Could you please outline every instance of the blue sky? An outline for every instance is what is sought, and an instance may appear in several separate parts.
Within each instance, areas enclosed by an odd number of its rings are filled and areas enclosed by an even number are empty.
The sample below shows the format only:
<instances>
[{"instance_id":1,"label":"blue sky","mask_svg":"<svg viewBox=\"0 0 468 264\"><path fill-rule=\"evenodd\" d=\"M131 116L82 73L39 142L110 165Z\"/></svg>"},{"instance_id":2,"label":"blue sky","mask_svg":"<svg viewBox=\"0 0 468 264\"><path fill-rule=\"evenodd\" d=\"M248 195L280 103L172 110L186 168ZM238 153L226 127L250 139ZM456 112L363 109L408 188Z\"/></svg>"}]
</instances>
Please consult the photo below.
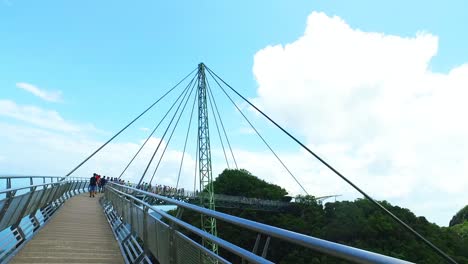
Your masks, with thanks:
<instances>
[{"instance_id":1,"label":"blue sky","mask_svg":"<svg viewBox=\"0 0 468 264\"><path fill-rule=\"evenodd\" d=\"M428 31L441 37L438 55L431 62L431 67L436 71L445 71L468 60L468 40L463 34L468 18L463 14L467 4L462 1L451 1L450 4L434 1L428 3L423 1L377 3L373 1L296 1L292 4L286 1L251 1L226 3L213 1L178 3L143 1L136 3L125 1L79 1L75 2L3 0L0 10L1 63L0 71L4 73L0 81L4 96L25 103L34 103L44 107L47 103L14 88L16 82L26 82L48 89L63 91L64 103L54 105L64 118L82 122L90 122L102 129L114 131L168 87L202 61L220 73L247 96L254 96L257 84L252 73L253 55L265 46L291 42L302 34L307 16L311 11L323 11L330 15L338 15L354 27L367 31L383 32L403 36L411 36L420 31Z\"/></svg>"},{"instance_id":2,"label":"blue sky","mask_svg":"<svg viewBox=\"0 0 468 264\"><path fill-rule=\"evenodd\" d=\"M358 175L363 172L347 165L350 160L361 161L361 149L367 149L364 142L374 140L377 146L388 139L378 136L393 130L382 125L369 135L357 129L345 134L361 134L355 137L330 137L311 130L310 124L327 124L326 112L315 119L288 112L294 106L276 100L263 73L282 72L279 63L274 72L266 62L278 62L275 56L280 54L267 47L282 47L284 56L288 56L286 46L303 40L308 18L313 12L322 12L331 19L322 20L328 24L333 16L337 16L356 32L374 32L403 39L414 39L419 34L429 34L436 37L436 52L427 47L429 60L426 69L432 75L447 75L454 69L468 62L468 38L465 33L468 22L466 1L393 1L384 3L373 1L194 1L179 2L147 1L36 1L0 0L0 98L4 104L0 117L3 133L0 142L0 173L64 173L94 147L110 136L201 62L205 63L246 96L255 100L309 146L316 147L329 160L343 169L344 174ZM436 210L442 211L428 216L430 220L444 225L468 198L453 189L436 190L430 185L427 192L412 192L420 180L411 179L407 185L394 188L408 191L392 195L383 195L381 189L356 176L356 180L379 198L402 204L421 214L430 214ZM246 126L225 99L220 100L227 127L239 152L261 164L265 149L254 136L246 137ZM382 181L392 181L392 175L397 175L396 154L385 148L375 147L375 163L361 168L370 177L389 176ZM117 141L116 149L130 153L147 134L139 128L151 128L157 118L169 105L167 100L151 115L139 123ZM248 113L274 146L295 164L302 164L293 156L301 151L254 114ZM466 138L461 136L458 142L447 133L441 132L433 137L451 148L437 145L430 152L449 152L453 148L464 150ZM466 156L461 155L444 159L460 160L460 163L436 166L442 175L447 166L465 166ZM331 188L324 193L347 193L337 179L325 184L342 187ZM439 205L429 206L423 202L428 197L449 197ZM47 100L26 91L31 86L48 93ZM298 65L285 63L282 81L289 80L286 84L292 83L288 69ZM355 100L352 109L336 110L337 114L354 111L367 102ZM291 179L261 175L265 179L281 184ZM322 99L311 96L301 109L311 110L308 106ZM309 173L324 176L322 171L311 171L299 166L304 178ZM416 154L426 152L426 141L415 146ZM80 143L85 147L70 154L63 146L69 144L79 149ZM390 139L406 139L405 134L395 130ZM184 138L180 138L173 150L180 152ZM409 174L424 174L416 165ZM284 100L295 100L286 88ZM109 166L108 160L95 163L102 168ZM59 146L47 149L49 142L59 142ZM269 174L263 169L247 168L255 172ZM434 154L425 163L431 163L433 158L443 158ZM454 171L459 180L464 170ZM313 182L308 182L313 193L313 184L319 182L318 178ZM345 73L336 72L336 79L340 79ZM392 123L396 127L405 127L404 123ZM296 93L300 97L307 97L309 93ZM33 162L34 166L23 165L25 161ZM303 69L308 69L314 65L304 64ZM21 113L12 114L12 107ZM310 21L320 21L318 15ZM318 84L327 82L317 78ZM327 110L317 106L316 111ZM449 207L445 206L449 201L454 204ZM298 193L297 187L289 192ZM72 143L67 143L70 138L75 138ZM335 125L341 119L333 119ZM355 193L348 198L357 197Z\"/></svg>"},{"instance_id":3,"label":"blue sky","mask_svg":"<svg viewBox=\"0 0 468 264\"><path fill-rule=\"evenodd\" d=\"M463 1L440 2L436 1L395 1L384 3L372 1L296 1L292 4L286 1L248 1L231 3L208 1L177 3L142 1L135 3L127 1L80 1L70 2L48 1L22 1L8 0L0 6L1 70L4 74L0 81L5 96L27 100L28 96L14 89L14 84L20 80L49 89L57 89L63 91L66 104L58 105L67 117L76 120L91 121L113 129L116 122L105 122L113 106L150 102L139 98L151 98L158 94L158 90L168 86L199 62L203 61L219 72L248 95L254 96L256 85L252 73L253 55L262 47L292 41L303 33L306 17L312 11L323 11L330 15L338 15L350 24L362 30L409 36L421 30L430 32L440 37L439 54L432 60L431 65L435 71L445 71L468 60L466 49L468 42L463 33L468 19L465 15L466 5ZM90 107L83 107L82 102L87 102Z\"/></svg>"}]
</instances>

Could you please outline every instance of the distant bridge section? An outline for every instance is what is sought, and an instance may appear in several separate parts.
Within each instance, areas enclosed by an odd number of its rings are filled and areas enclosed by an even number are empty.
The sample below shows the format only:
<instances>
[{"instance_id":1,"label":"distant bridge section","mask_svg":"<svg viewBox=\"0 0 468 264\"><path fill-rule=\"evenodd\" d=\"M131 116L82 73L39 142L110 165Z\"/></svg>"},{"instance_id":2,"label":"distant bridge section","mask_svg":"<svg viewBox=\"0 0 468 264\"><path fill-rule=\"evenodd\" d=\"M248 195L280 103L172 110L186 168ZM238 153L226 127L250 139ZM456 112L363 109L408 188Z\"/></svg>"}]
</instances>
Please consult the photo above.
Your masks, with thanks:
<instances>
[{"instance_id":1,"label":"distant bridge section","mask_svg":"<svg viewBox=\"0 0 468 264\"><path fill-rule=\"evenodd\" d=\"M215 194L214 199L216 202L216 208L229 208L246 209L268 211L282 211L291 206L291 203L282 201L269 200L265 200L256 198L250 198L239 196L234 196L219 194ZM178 191L156 191L152 192L152 193L164 196L178 200L187 202L193 204L200 205L201 196L202 196L199 192L195 192L176 190ZM162 202L162 201L146 195L138 194L137 196L147 202L155 205Z\"/></svg>"},{"instance_id":2,"label":"distant bridge section","mask_svg":"<svg viewBox=\"0 0 468 264\"><path fill-rule=\"evenodd\" d=\"M214 194L214 199L216 203L216 208L223 208L244 209L264 211L284 211L297 203L302 203L300 199L288 197L291 201L268 200L256 198L252 198L241 196L236 196L221 194ZM203 193L184 190L183 188L179 189L168 186L150 186L152 187L143 186L141 189L149 192L197 205L200 205L201 198ZM136 195L141 199L150 204L156 204L161 203L161 201L142 194ZM315 200L319 203L330 198L335 198L340 195L328 195L330 196L316 197Z\"/></svg>"}]
</instances>

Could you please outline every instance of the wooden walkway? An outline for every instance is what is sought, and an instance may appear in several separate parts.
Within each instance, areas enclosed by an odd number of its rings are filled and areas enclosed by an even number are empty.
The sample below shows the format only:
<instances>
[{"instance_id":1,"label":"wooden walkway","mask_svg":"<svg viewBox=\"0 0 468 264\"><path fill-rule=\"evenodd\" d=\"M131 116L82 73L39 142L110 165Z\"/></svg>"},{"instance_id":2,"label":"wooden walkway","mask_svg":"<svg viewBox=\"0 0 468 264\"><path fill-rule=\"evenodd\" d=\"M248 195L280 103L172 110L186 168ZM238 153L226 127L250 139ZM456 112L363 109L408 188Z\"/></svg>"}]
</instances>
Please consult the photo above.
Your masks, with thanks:
<instances>
[{"instance_id":1,"label":"wooden walkway","mask_svg":"<svg viewBox=\"0 0 468 264\"><path fill-rule=\"evenodd\" d=\"M82 194L76 196L65 202L64 206L55 214L48 224L33 237L18 254L14 257L10 263L65 263L69 264L76 263L124 263L118 244L106 219L98 201L100 194L94 198L90 198L88 194Z\"/></svg>"}]
</instances>

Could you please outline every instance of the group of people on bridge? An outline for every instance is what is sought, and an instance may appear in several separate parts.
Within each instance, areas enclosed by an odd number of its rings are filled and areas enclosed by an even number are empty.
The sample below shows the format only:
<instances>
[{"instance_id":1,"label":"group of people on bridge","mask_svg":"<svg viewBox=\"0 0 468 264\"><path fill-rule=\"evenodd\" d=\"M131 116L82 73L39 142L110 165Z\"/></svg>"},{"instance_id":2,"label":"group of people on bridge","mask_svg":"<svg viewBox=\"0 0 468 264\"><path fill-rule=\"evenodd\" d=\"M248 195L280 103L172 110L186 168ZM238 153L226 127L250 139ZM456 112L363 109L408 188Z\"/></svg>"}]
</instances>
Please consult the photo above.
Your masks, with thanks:
<instances>
[{"instance_id":1,"label":"group of people on bridge","mask_svg":"<svg viewBox=\"0 0 468 264\"><path fill-rule=\"evenodd\" d=\"M153 186L145 182L135 188L139 188L138 189L157 194L163 195L184 196L188 196L188 192L185 191L184 188L177 188L165 185L163 185L157 184Z\"/></svg>"},{"instance_id":2,"label":"group of people on bridge","mask_svg":"<svg viewBox=\"0 0 468 264\"><path fill-rule=\"evenodd\" d=\"M104 186L106 185L107 181L112 180L108 177L99 175L100 174L94 173L93 172L93 176L90 179L88 189L89 193L89 197L95 197L95 194L98 192L102 193L103 191L104 193Z\"/></svg>"},{"instance_id":3,"label":"group of people on bridge","mask_svg":"<svg viewBox=\"0 0 468 264\"><path fill-rule=\"evenodd\" d=\"M144 182L140 185L132 183L129 181L125 181L116 177L112 177L102 176L94 172L93 175L90 179L88 189L90 197L94 197L97 192L104 193L104 188L107 182L111 182L135 188L149 192L162 195L181 196L193 196L197 194L195 193L186 191L184 188L177 188L165 185L157 184L153 186L149 183Z\"/></svg>"}]
</instances>

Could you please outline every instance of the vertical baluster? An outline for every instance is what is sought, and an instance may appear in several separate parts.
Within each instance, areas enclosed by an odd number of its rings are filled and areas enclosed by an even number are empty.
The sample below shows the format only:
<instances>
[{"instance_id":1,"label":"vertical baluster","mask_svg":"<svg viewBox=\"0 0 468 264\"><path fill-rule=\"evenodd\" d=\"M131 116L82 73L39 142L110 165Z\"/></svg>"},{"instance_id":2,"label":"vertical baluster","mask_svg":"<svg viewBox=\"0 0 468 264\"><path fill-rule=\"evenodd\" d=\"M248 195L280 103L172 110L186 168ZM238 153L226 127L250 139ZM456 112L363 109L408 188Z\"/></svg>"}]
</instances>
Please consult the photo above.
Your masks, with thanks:
<instances>
[{"instance_id":1,"label":"vertical baluster","mask_svg":"<svg viewBox=\"0 0 468 264\"><path fill-rule=\"evenodd\" d=\"M146 230L147 230L148 226L148 219L149 209L147 206L143 205L143 245L144 253L147 255L151 254L150 253L150 251L148 247L148 234Z\"/></svg>"},{"instance_id":2,"label":"vertical baluster","mask_svg":"<svg viewBox=\"0 0 468 264\"><path fill-rule=\"evenodd\" d=\"M268 236L263 249L262 253L261 257L262 255L262 258L266 258L268 250L268 249L270 242L271 237L269 236Z\"/></svg>"}]
</instances>

